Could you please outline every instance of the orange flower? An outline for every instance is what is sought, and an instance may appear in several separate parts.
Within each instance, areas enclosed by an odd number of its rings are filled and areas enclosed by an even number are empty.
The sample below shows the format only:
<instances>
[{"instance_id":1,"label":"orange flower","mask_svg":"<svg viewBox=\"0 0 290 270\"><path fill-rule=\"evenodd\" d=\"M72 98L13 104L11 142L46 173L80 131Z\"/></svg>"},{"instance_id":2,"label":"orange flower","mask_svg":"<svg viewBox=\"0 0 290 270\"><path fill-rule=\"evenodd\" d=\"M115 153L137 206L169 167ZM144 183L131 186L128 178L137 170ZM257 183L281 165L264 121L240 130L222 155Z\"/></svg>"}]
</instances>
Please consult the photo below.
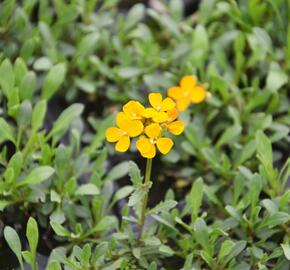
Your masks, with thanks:
<instances>
[{"instance_id":1,"label":"orange flower","mask_svg":"<svg viewBox=\"0 0 290 270\"><path fill-rule=\"evenodd\" d=\"M173 143L172 139L165 137L161 137L161 134L162 130L159 124L155 123L154 123L145 127L145 133L148 137L143 136L139 138L139 139L136 143L136 147L140 152L143 157L152 159L151 158L155 157L156 153L156 145L158 149L162 154L167 154L171 149L174 143Z\"/></svg>"},{"instance_id":2,"label":"orange flower","mask_svg":"<svg viewBox=\"0 0 290 270\"><path fill-rule=\"evenodd\" d=\"M200 103L205 100L206 96L206 91L204 87L200 85L197 84L197 80L195 76L187 75L182 78L180 82L180 86L175 86L168 89L168 96L176 100L177 107L179 111L183 111L187 109L191 102L196 104Z\"/></svg>"},{"instance_id":3,"label":"orange flower","mask_svg":"<svg viewBox=\"0 0 290 270\"><path fill-rule=\"evenodd\" d=\"M163 99L161 94L159 93L152 93L150 94L149 95L149 101L152 108L146 108L143 114L144 118L152 118L154 122L159 123L166 121L168 118L167 110L168 111L172 109L175 108L176 104L172 99L167 97L168 98Z\"/></svg>"},{"instance_id":4,"label":"orange flower","mask_svg":"<svg viewBox=\"0 0 290 270\"><path fill-rule=\"evenodd\" d=\"M135 137L139 135L143 132L144 127L142 122L138 120L131 120L124 112L120 112L117 116L116 121L118 127L112 127L107 129L106 132L106 137L107 141L112 142L116 142L115 149L120 152L125 152L129 149L130 145L130 139L131 137Z\"/></svg>"}]
</instances>

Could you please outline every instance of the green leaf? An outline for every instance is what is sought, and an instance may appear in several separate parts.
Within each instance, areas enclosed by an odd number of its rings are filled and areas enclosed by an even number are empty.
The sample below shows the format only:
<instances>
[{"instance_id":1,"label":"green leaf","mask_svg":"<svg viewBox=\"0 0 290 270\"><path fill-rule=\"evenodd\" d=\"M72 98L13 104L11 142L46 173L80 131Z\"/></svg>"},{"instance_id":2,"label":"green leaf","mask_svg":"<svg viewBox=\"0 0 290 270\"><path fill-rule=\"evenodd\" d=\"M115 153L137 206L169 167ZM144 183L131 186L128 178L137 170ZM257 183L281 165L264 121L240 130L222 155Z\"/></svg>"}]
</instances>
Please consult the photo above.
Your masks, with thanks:
<instances>
[{"instance_id":1,"label":"green leaf","mask_svg":"<svg viewBox=\"0 0 290 270\"><path fill-rule=\"evenodd\" d=\"M42 127L47 108L47 104L46 100L40 100L35 106L33 109L32 114L32 123L31 123L33 131L37 131L38 129Z\"/></svg>"},{"instance_id":2,"label":"green leaf","mask_svg":"<svg viewBox=\"0 0 290 270\"><path fill-rule=\"evenodd\" d=\"M2 211L8 206L14 202L4 200L0 200L0 211Z\"/></svg>"},{"instance_id":3,"label":"green leaf","mask_svg":"<svg viewBox=\"0 0 290 270\"><path fill-rule=\"evenodd\" d=\"M191 218L192 222L196 222L195 221L198 216L198 213L202 202L203 194L203 182L202 178L199 178L193 183L191 191L188 197L188 202L190 206L191 212Z\"/></svg>"},{"instance_id":4,"label":"green leaf","mask_svg":"<svg viewBox=\"0 0 290 270\"><path fill-rule=\"evenodd\" d=\"M49 132L49 136L57 136L58 138L62 136L67 130L71 124L76 118L80 116L83 111L84 107L82 104L79 104L77 103L70 106L64 110L56 121L54 122L53 127L50 133Z\"/></svg>"},{"instance_id":5,"label":"green leaf","mask_svg":"<svg viewBox=\"0 0 290 270\"><path fill-rule=\"evenodd\" d=\"M262 131L258 131L256 134L256 138L257 156L258 158L261 162L265 168L269 177L273 177L273 158L271 141L268 138Z\"/></svg>"},{"instance_id":6,"label":"green leaf","mask_svg":"<svg viewBox=\"0 0 290 270\"><path fill-rule=\"evenodd\" d=\"M212 255L212 249L211 245L209 241L209 235L207 226L203 219L199 218L196 221L194 226L196 239L198 243L202 246L205 252L210 256Z\"/></svg>"},{"instance_id":7,"label":"green leaf","mask_svg":"<svg viewBox=\"0 0 290 270\"><path fill-rule=\"evenodd\" d=\"M134 191L134 187L130 186L124 186L115 193L113 200L115 202L127 197L128 196Z\"/></svg>"},{"instance_id":8,"label":"green leaf","mask_svg":"<svg viewBox=\"0 0 290 270\"><path fill-rule=\"evenodd\" d=\"M47 57L41 57L39 58L34 62L33 67L35 70L40 71L44 71L48 70L52 67L52 63L50 59Z\"/></svg>"},{"instance_id":9,"label":"green leaf","mask_svg":"<svg viewBox=\"0 0 290 270\"><path fill-rule=\"evenodd\" d=\"M235 126L228 127L221 136L216 144L217 147L220 147L226 144L231 144L240 134L242 130L241 126L239 125L233 125Z\"/></svg>"},{"instance_id":10,"label":"green leaf","mask_svg":"<svg viewBox=\"0 0 290 270\"><path fill-rule=\"evenodd\" d=\"M18 57L15 62L14 66L14 70L16 85L20 85L21 82L28 71L27 72L27 67L25 62L22 58Z\"/></svg>"},{"instance_id":11,"label":"green leaf","mask_svg":"<svg viewBox=\"0 0 290 270\"><path fill-rule=\"evenodd\" d=\"M93 184L89 183L87 184L85 184L78 187L76 191L76 195L98 195L100 194L100 190Z\"/></svg>"},{"instance_id":12,"label":"green leaf","mask_svg":"<svg viewBox=\"0 0 290 270\"><path fill-rule=\"evenodd\" d=\"M47 99L49 99L59 88L63 82L65 78L66 68L65 64L60 63L52 67L48 73L44 81L44 83L42 89L42 98Z\"/></svg>"},{"instance_id":13,"label":"green leaf","mask_svg":"<svg viewBox=\"0 0 290 270\"><path fill-rule=\"evenodd\" d=\"M21 243L19 237L17 233L12 227L8 226L6 226L4 230L4 237L8 245L12 251L13 251L17 258L20 264L22 270L23 268L23 262L21 254L21 248L22 250Z\"/></svg>"},{"instance_id":14,"label":"green leaf","mask_svg":"<svg viewBox=\"0 0 290 270\"><path fill-rule=\"evenodd\" d=\"M120 163L111 169L109 173L107 175L104 181L113 181L123 177L128 174L129 168L129 162L127 161L125 161Z\"/></svg>"},{"instance_id":15,"label":"green leaf","mask_svg":"<svg viewBox=\"0 0 290 270\"><path fill-rule=\"evenodd\" d=\"M30 71L31 72L26 73L22 80L20 85L19 90L20 99L23 100L31 100L35 91L37 86L36 77L34 72Z\"/></svg>"},{"instance_id":16,"label":"green leaf","mask_svg":"<svg viewBox=\"0 0 290 270\"><path fill-rule=\"evenodd\" d=\"M151 215L151 216L160 223L168 227L177 233L178 233L178 231L174 226L173 224L172 224L168 221L162 217L154 214Z\"/></svg>"},{"instance_id":17,"label":"green leaf","mask_svg":"<svg viewBox=\"0 0 290 270\"><path fill-rule=\"evenodd\" d=\"M272 41L268 33L263 29L258 27L254 27L253 30L253 32L259 44L259 48L263 48L265 51L270 52L272 49Z\"/></svg>"},{"instance_id":18,"label":"green leaf","mask_svg":"<svg viewBox=\"0 0 290 270\"><path fill-rule=\"evenodd\" d=\"M176 206L177 204L177 202L173 200L166 200L168 201L161 202L153 208L149 210L148 215L152 214L156 214L162 212L166 212L170 210Z\"/></svg>"},{"instance_id":19,"label":"green leaf","mask_svg":"<svg viewBox=\"0 0 290 270\"><path fill-rule=\"evenodd\" d=\"M56 261L51 261L53 262L50 262L47 268L47 270L62 270L60 263Z\"/></svg>"},{"instance_id":20,"label":"green leaf","mask_svg":"<svg viewBox=\"0 0 290 270\"><path fill-rule=\"evenodd\" d=\"M97 45L97 42L99 38L99 33L97 32L93 32L83 37L79 44L77 48L76 56L83 56L91 54Z\"/></svg>"},{"instance_id":21,"label":"green leaf","mask_svg":"<svg viewBox=\"0 0 290 270\"><path fill-rule=\"evenodd\" d=\"M18 128L19 127L26 128L30 125L32 112L32 107L30 101L26 100L22 102L19 109L19 113L17 119Z\"/></svg>"},{"instance_id":22,"label":"green leaf","mask_svg":"<svg viewBox=\"0 0 290 270\"><path fill-rule=\"evenodd\" d=\"M223 242L221 246L220 250L218 254L218 262L220 262L223 258L229 254L235 245L233 241L229 240L227 240Z\"/></svg>"},{"instance_id":23,"label":"green leaf","mask_svg":"<svg viewBox=\"0 0 290 270\"><path fill-rule=\"evenodd\" d=\"M30 217L27 224L26 235L27 238L29 243L30 250L33 256L35 257L36 252L39 238L39 235L38 228L36 220L32 217Z\"/></svg>"},{"instance_id":24,"label":"green leaf","mask_svg":"<svg viewBox=\"0 0 290 270\"><path fill-rule=\"evenodd\" d=\"M71 233L63 226L59 223L55 221L51 220L50 223L51 226L55 233L59 236L66 237L70 237Z\"/></svg>"},{"instance_id":25,"label":"green leaf","mask_svg":"<svg viewBox=\"0 0 290 270\"><path fill-rule=\"evenodd\" d=\"M29 185L38 184L44 181L50 177L54 172L54 169L48 166L41 166L37 168L36 168L32 171L31 171L27 177L25 177L23 181L17 183L17 186Z\"/></svg>"},{"instance_id":26,"label":"green leaf","mask_svg":"<svg viewBox=\"0 0 290 270\"><path fill-rule=\"evenodd\" d=\"M10 60L6 59L1 63L0 68L0 75L1 73L0 80L0 85L2 90L4 94L7 98L9 101L11 93L11 92L14 87L15 79L13 68L12 64L11 64Z\"/></svg>"},{"instance_id":27,"label":"green leaf","mask_svg":"<svg viewBox=\"0 0 290 270\"><path fill-rule=\"evenodd\" d=\"M109 230L113 227L116 226L117 222L116 217L112 216L106 216L101 219L101 220L93 229L94 232L108 231Z\"/></svg>"},{"instance_id":28,"label":"green leaf","mask_svg":"<svg viewBox=\"0 0 290 270\"><path fill-rule=\"evenodd\" d=\"M286 224L290 219L290 215L284 212L277 212L264 218L262 222L259 227L260 228L269 227L267 228L272 228L279 225L284 224Z\"/></svg>"},{"instance_id":29,"label":"green leaf","mask_svg":"<svg viewBox=\"0 0 290 270\"><path fill-rule=\"evenodd\" d=\"M4 141L7 140L13 142L15 145L15 140L14 133L12 129L8 123L2 118L0 118L0 141Z\"/></svg>"},{"instance_id":30,"label":"green leaf","mask_svg":"<svg viewBox=\"0 0 290 270\"><path fill-rule=\"evenodd\" d=\"M281 244L284 254L288 261L290 261L290 245L288 244Z\"/></svg>"},{"instance_id":31,"label":"green leaf","mask_svg":"<svg viewBox=\"0 0 290 270\"><path fill-rule=\"evenodd\" d=\"M278 91L280 88L288 82L288 77L284 70L276 63L274 62L272 62L270 66L270 70L267 77L266 82L266 89L269 89L269 91L274 92Z\"/></svg>"},{"instance_id":32,"label":"green leaf","mask_svg":"<svg viewBox=\"0 0 290 270\"><path fill-rule=\"evenodd\" d=\"M164 253L169 256L173 256L175 254L174 250L172 250L169 246L163 245L162 244L159 248L159 252Z\"/></svg>"},{"instance_id":33,"label":"green leaf","mask_svg":"<svg viewBox=\"0 0 290 270\"><path fill-rule=\"evenodd\" d=\"M145 189L140 187L141 188L137 188L131 195L128 202L128 206L131 207L139 203L143 199L146 194L146 193Z\"/></svg>"},{"instance_id":34,"label":"green leaf","mask_svg":"<svg viewBox=\"0 0 290 270\"><path fill-rule=\"evenodd\" d=\"M134 67L120 67L117 72L118 76L123 79L126 79L135 78L141 74L142 74L142 70L138 68Z\"/></svg>"},{"instance_id":35,"label":"green leaf","mask_svg":"<svg viewBox=\"0 0 290 270\"><path fill-rule=\"evenodd\" d=\"M129 173L130 179L134 186L136 187L141 184L142 184L143 180L143 176L142 178L140 170L138 167L135 162L131 161L129 161Z\"/></svg>"}]
</instances>

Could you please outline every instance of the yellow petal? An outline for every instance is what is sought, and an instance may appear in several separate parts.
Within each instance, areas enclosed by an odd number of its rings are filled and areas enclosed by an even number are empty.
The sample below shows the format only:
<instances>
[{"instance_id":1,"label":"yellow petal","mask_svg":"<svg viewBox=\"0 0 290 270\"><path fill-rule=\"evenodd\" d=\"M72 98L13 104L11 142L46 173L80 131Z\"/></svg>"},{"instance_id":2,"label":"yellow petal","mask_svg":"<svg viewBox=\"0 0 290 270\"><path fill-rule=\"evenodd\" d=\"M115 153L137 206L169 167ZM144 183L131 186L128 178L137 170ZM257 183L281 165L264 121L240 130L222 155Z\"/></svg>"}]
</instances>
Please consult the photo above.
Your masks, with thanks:
<instances>
[{"instance_id":1,"label":"yellow petal","mask_svg":"<svg viewBox=\"0 0 290 270\"><path fill-rule=\"evenodd\" d=\"M143 111L142 115L143 117L148 118L152 118L154 114L155 112L156 114L156 110L152 108L147 108Z\"/></svg>"},{"instance_id":2,"label":"yellow petal","mask_svg":"<svg viewBox=\"0 0 290 270\"><path fill-rule=\"evenodd\" d=\"M176 105L176 104L172 99L167 97L168 98L166 98L162 101L161 110L163 111L167 111L173 109Z\"/></svg>"},{"instance_id":3,"label":"yellow petal","mask_svg":"<svg viewBox=\"0 0 290 270\"><path fill-rule=\"evenodd\" d=\"M141 152L139 153L146 153L150 151L152 144L150 141L150 139L143 137L144 138L139 138L136 143L136 145L137 149Z\"/></svg>"},{"instance_id":4,"label":"yellow petal","mask_svg":"<svg viewBox=\"0 0 290 270\"><path fill-rule=\"evenodd\" d=\"M181 97L182 99L183 93L184 90L180 87L174 86L176 87L173 87L169 88L167 92L168 96L176 100L180 99Z\"/></svg>"},{"instance_id":5,"label":"yellow petal","mask_svg":"<svg viewBox=\"0 0 290 270\"><path fill-rule=\"evenodd\" d=\"M128 125L130 122L130 118L128 118L124 112L120 112L120 114L119 112L116 118L116 122L118 127L123 130L127 130L128 129Z\"/></svg>"},{"instance_id":6,"label":"yellow petal","mask_svg":"<svg viewBox=\"0 0 290 270\"><path fill-rule=\"evenodd\" d=\"M195 76L189 75L184 76L181 80L180 83L181 88L188 90L193 88L196 84L197 80Z\"/></svg>"},{"instance_id":7,"label":"yellow petal","mask_svg":"<svg viewBox=\"0 0 290 270\"><path fill-rule=\"evenodd\" d=\"M197 86L192 89L194 90L191 90L191 101L194 103L200 103L205 100L206 96L206 89L205 91L204 87L200 86Z\"/></svg>"},{"instance_id":8,"label":"yellow petal","mask_svg":"<svg viewBox=\"0 0 290 270\"><path fill-rule=\"evenodd\" d=\"M116 151L122 152L126 152L129 148L130 144L130 140L129 136L122 136L116 144L115 147Z\"/></svg>"},{"instance_id":9,"label":"yellow petal","mask_svg":"<svg viewBox=\"0 0 290 270\"><path fill-rule=\"evenodd\" d=\"M151 124L145 127L145 134L150 138L156 138L160 135L161 131L161 128L159 124L155 123L154 123L152 124Z\"/></svg>"},{"instance_id":10,"label":"yellow petal","mask_svg":"<svg viewBox=\"0 0 290 270\"><path fill-rule=\"evenodd\" d=\"M164 122L168 120L168 114L165 112L160 112L156 111L153 116L153 118L152 118L154 122L159 123Z\"/></svg>"},{"instance_id":11,"label":"yellow petal","mask_svg":"<svg viewBox=\"0 0 290 270\"><path fill-rule=\"evenodd\" d=\"M131 137L135 137L139 135L143 132L144 127L142 122L138 120L132 120L134 121L129 121L132 123L128 123L128 129L126 130L129 136Z\"/></svg>"},{"instance_id":12,"label":"yellow petal","mask_svg":"<svg viewBox=\"0 0 290 270\"><path fill-rule=\"evenodd\" d=\"M149 101L152 107L156 109L157 109L161 108L162 100L162 95L159 93L150 93L149 96Z\"/></svg>"},{"instance_id":13,"label":"yellow petal","mask_svg":"<svg viewBox=\"0 0 290 270\"><path fill-rule=\"evenodd\" d=\"M148 152L144 153L141 153L141 154L143 157L151 159L155 157L156 153L156 148L154 144L151 144L151 146Z\"/></svg>"},{"instance_id":14,"label":"yellow petal","mask_svg":"<svg viewBox=\"0 0 290 270\"><path fill-rule=\"evenodd\" d=\"M175 108L172 109L168 111L167 110L168 120L166 121L170 122L174 121L178 116L178 110Z\"/></svg>"},{"instance_id":15,"label":"yellow petal","mask_svg":"<svg viewBox=\"0 0 290 270\"><path fill-rule=\"evenodd\" d=\"M123 134L123 131L118 128L115 127L111 127L106 130L106 138L108 142L116 142L120 139Z\"/></svg>"},{"instance_id":16,"label":"yellow petal","mask_svg":"<svg viewBox=\"0 0 290 270\"><path fill-rule=\"evenodd\" d=\"M141 119L142 117L143 112L145 109L144 107L140 102L131 100L123 106L123 110L126 115L133 120Z\"/></svg>"},{"instance_id":17,"label":"yellow petal","mask_svg":"<svg viewBox=\"0 0 290 270\"><path fill-rule=\"evenodd\" d=\"M190 99L186 98L181 98L183 99L179 99L177 102L177 107L180 112L181 112L187 109L190 103Z\"/></svg>"},{"instance_id":18,"label":"yellow petal","mask_svg":"<svg viewBox=\"0 0 290 270\"><path fill-rule=\"evenodd\" d=\"M184 128L184 124L183 121L177 120L179 121L175 121L169 124L167 127L169 131L170 132L175 135L179 135L183 132Z\"/></svg>"},{"instance_id":19,"label":"yellow petal","mask_svg":"<svg viewBox=\"0 0 290 270\"><path fill-rule=\"evenodd\" d=\"M159 138L157 141L157 146L159 150L162 154L167 154L171 149L174 143L173 142L170 138Z\"/></svg>"}]
</instances>

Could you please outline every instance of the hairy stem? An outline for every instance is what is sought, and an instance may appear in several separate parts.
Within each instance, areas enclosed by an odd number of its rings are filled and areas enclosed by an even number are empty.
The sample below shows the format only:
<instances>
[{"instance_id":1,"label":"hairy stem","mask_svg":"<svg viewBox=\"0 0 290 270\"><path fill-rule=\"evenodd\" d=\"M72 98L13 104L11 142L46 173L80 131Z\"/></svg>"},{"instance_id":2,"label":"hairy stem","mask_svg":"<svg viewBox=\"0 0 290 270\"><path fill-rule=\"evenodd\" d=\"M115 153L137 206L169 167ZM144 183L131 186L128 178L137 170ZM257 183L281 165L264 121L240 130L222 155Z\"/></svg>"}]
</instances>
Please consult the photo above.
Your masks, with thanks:
<instances>
[{"instance_id":1,"label":"hairy stem","mask_svg":"<svg viewBox=\"0 0 290 270\"><path fill-rule=\"evenodd\" d=\"M142 205L140 221L140 226L139 230L138 241L140 241L142 237L145 221L146 212L148 200L149 191L148 189L142 201ZM144 184L147 188L149 183L150 182L152 165L152 159L147 159L145 177Z\"/></svg>"}]
</instances>

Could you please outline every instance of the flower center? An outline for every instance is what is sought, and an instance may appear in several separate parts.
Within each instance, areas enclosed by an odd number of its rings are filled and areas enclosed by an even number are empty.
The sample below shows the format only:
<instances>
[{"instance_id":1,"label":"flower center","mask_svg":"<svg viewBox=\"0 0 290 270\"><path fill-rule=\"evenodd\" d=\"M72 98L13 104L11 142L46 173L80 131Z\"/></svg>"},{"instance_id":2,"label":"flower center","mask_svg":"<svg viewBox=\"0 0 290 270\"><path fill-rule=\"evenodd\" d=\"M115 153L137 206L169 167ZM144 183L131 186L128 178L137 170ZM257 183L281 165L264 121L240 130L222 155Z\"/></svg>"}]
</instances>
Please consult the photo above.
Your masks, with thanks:
<instances>
[{"instance_id":1,"label":"flower center","mask_svg":"<svg viewBox=\"0 0 290 270\"><path fill-rule=\"evenodd\" d=\"M157 106L156 109L156 110L160 111L161 110L161 106Z\"/></svg>"},{"instance_id":2,"label":"flower center","mask_svg":"<svg viewBox=\"0 0 290 270\"><path fill-rule=\"evenodd\" d=\"M183 97L188 98L189 96L189 91L184 91L183 96Z\"/></svg>"},{"instance_id":3,"label":"flower center","mask_svg":"<svg viewBox=\"0 0 290 270\"><path fill-rule=\"evenodd\" d=\"M155 144L156 142L157 141L153 138L150 138L150 142L151 144Z\"/></svg>"}]
</instances>

